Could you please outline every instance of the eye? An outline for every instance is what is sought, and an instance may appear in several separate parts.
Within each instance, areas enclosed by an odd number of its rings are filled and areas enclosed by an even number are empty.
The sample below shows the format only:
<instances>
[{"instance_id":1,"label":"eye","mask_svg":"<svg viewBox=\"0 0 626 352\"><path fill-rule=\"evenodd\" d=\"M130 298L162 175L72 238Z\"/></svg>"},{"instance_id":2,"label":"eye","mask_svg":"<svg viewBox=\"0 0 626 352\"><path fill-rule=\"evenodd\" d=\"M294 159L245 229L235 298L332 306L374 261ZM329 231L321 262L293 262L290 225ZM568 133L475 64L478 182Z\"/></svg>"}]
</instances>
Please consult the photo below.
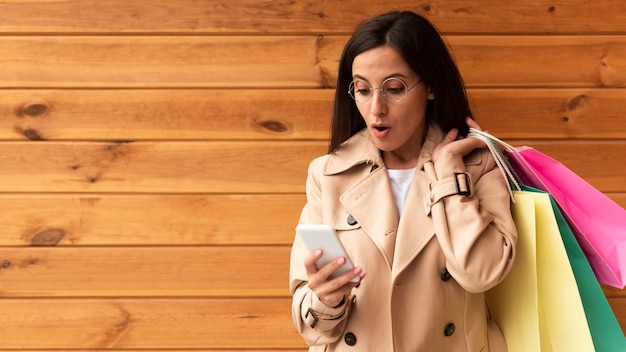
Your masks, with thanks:
<instances>
[{"instance_id":1,"label":"eye","mask_svg":"<svg viewBox=\"0 0 626 352\"><path fill-rule=\"evenodd\" d=\"M371 93L370 89L366 88L355 89L356 94L362 95L365 96L370 94Z\"/></svg>"},{"instance_id":2,"label":"eye","mask_svg":"<svg viewBox=\"0 0 626 352\"><path fill-rule=\"evenodd\" d=\"M388 94L400 94L404 92L405 90L406 89L402 86L395 86L393 87L387 87L385 91Z\"/></svg>"}]
</instances>

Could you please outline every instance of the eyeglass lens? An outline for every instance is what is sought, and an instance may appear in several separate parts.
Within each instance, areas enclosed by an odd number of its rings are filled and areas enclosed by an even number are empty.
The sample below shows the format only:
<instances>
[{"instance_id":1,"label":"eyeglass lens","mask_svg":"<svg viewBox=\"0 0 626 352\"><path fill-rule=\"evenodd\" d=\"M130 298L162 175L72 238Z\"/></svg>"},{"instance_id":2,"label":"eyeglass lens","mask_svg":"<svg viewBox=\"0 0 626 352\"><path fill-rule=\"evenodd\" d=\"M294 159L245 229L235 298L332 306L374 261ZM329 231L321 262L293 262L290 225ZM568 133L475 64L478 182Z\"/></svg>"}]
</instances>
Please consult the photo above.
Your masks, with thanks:
<instances>
[{"instance_id":1,"label":"eyeglass lens","mask_svg":"<svg viewBox=\"0 0 626 352\"><path fill-rule=\"evenodd\" d=\"M372 97L375 90L380 90L383 97L392 102L400 102L407 94L407 88L405 84L402 80L393 77L387 79L382 83L380 88L371 88L368 83L359 79L354 80L350 85L349 93L355 101L362 103L368 102Z\"/></svg>"}]
</instances>

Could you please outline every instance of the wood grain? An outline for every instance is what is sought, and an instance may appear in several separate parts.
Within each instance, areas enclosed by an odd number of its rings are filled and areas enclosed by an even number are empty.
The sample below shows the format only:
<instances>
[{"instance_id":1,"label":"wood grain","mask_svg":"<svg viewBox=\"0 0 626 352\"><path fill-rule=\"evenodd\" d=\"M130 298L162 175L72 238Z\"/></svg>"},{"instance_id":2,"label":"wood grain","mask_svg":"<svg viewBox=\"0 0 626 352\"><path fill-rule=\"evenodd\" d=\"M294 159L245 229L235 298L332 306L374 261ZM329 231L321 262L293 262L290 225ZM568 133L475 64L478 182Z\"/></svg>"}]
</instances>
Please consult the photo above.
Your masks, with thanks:
<instances>
[{"instance_id":1,"label":"wood grain","mask_svg":"<svg viewBox=\"0 0 626 352\"><path fill-rule=\"evenodd\" d=\"M0 33L105 33L196 34L239 34L336 33L349 34L356 25L367 18L392 9L404 9L416 11L429 18L444 32L467 33L626 33L626 6L622 1L604 0L599 3L580 0L556 3L552 1L534 0L519 2L508 2L488 0L465 1L455 0L422 2L398 1L381 2L372 0L323 2L307 0L283 2L262 2L251 0L232 0L225 4L194 0L183 0L172 2L166 0L136 1L113 0L104 2L90 3L75 0L53 1L28 0L24 1L7 1L0 3ZM584 21L577 19L584 15Z\"/></svg>"},{"instance_id":2,"label":"wood grain","mask_svg":"<svg viewBox=\"0 0 626 352\"><path fill-rule=\"evenodd\" d=\"M68 89L64 90L6 90L0 103L0 114L6 117L0 120L0 140L197 140L201 139L222 140L301 140L305 139L328 140L334 89L157 89L153 90L131 89L109 90ZM626 93L620 89L470 89L468 93L476 118L483 127L500 138L555 139L622 139L626 134Z\"/></svg>"},{"instance_id":3,"label":"wood grain","mask_svg":"<svg viewBox=\"0 0 626 352\"><path fill-rule=\"evenodd\" d=\"M135 194L123 195L89 194L82 193L78 195L71 194L45 195L0 194L0 246L99 246L182 245L186 246L223 245L288 245L292 243L296 222L306 200L304 194L287 194L241 195L231 194L147 195Z\"/></svg>"},{"instance_id":4,"label":"wood grain","mask_svg":"<svg viewBox=\"0 0 626 352\"><path fill-rule=\"evenodd\" d=\"M32 143L9 142L1 143L0 166L6 172L0 173L0 192L79 192L140 193L284 193L303 192L307 166L312 157L325 153L326 143L318 142L299 142L296 146L288 142L148 142L126 143L58 142Z\"/></svg>"},{"instance_id":5,"label":"wood grain","mask_svg":"<svg viewBox=\"0 0 626 352\"><path fill-rule=\"evenodd\" d=\"M0 88L140 88L207 87L224 89L235 88L317 88L332 87L336 79L337 63L347 36L189 36L181 37L157 36L0 36L0 64L4 69ZM561 87L565 88L626 87L626 36L450 36L446 38L456 58L460 70L468 87L529 88ZM249 55L257 52L264 53L249 61Z\"/></svg>"},{"instance_id":6,"label":"wood grain","mask_svg":"<svg viewBox=\"0 0 626 352\"><path fill-rule=\"evenodd\" d=\"M4 150L0 155L0 192L45 192L170 193L303 193L308 163L315 157L326 153L326 143L319 141L291 142L287 141L239 142L225 141L221 142L146 142L124 143L76 142L52 142L38 143L8 142L0 143L0 149ZM558 160L595 187L605 192L626 192L626 159L623 152L626 146L625 140L591 141L584 140L565 143L553 141L536 141L518 140L515 145L531 145L538 150Z\"/></svg>"},{"instance_id":7,"label":"wood grain","mask_svg":"<svg viewBox=\"0 0 626 352\"><path fill-rule=\"evenodd\" d=\"M118 349L146 348L151 350L192 348L203 349L254 349L256 345L273 350L304 348L303 343L290 322L289 299L161 299L147 300L125 299L95 299L85 300L63 299L2 299L0 306L6 317L0 321L0 336L6 349L93 349L97 348ZM611 302L617 313L626 313L623 301ZM33 338L32 331L37 331L37 338ZM623 318L619 324L626 326Z\"/></svg>"},{"instance_id":8,"label":"wood grain","mask_svg":"<svg viewBox=\"0 0 626 352\"><path fill-rule=\"evenodd\" d=\"M90 299L0 299L0 310L4 313L0 323L0 337L3 349L61 349L65 350L84 349L144 349L155 350L178 349L229 349L242 350L263 348L277 351L298 349L306 346L291 322L289 298L228 299L187 298L183 299L114 299L94 298Z\"/></svg>"},{"instance_id":9,"label":"wood grain","mask_svg":"<svg viewBox=\"0 0 626 352\"><path fill-rule=\"evenodd\" d=\"M151 246L174 245L188 246L225 245L288 245L292 243L295 224L306 200L304 194L233 195L229 194L183 195L147 195L71 194L45 195L1 194L0 201L0 246ZM608 197L621 206L626 208L626 193L609 193Z\"/></svg>"},{"instance_id":10,"label":"wood grain","mask_svg":"<svg viewBox=\"0 0 626 352\"><path fill-rule=\"evenodd\" d=\"M0 275L0 291L3 297L200 297L206 296L221 297L289 297L288 276L290 246L220 246L214 247L191 246L187 247L115 247L61 248L4 248L0 256Z\"/></svg>"}]
</instances>

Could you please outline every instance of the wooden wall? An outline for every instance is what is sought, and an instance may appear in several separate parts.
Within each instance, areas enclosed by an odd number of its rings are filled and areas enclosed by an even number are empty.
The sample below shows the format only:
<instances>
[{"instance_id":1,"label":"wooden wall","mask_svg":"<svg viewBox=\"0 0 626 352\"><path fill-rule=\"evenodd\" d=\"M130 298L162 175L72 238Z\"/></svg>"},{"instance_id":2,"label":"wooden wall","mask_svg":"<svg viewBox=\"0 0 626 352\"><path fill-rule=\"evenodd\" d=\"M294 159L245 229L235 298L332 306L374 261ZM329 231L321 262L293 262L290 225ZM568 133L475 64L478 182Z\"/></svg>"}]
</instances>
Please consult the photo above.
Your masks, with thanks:
<instances>
[{"instance_id":1,"label":"wooden wall","mask_svg":"<svg viewBox=\"0 0 626 352\"><path fill-rule=\"evenodd\" d=\"M624 207L626 201L626 2L614 0L556 2L544 0L506 2L498 0L366 1L143 0L137 1L21 0L0 3L0 350L142 349L156 351L305 351L304 344L292 326L287 281L289 248L303 200L307 162L326 150L334 81L341 48L358 22L390 9L412 9L428 17L439 27L452 47L467 84L477 118L486 129L516 145L528 144L558 159ZM626 329L626 291L606 287L606 295Z\"/></svg>"}]
</instances>

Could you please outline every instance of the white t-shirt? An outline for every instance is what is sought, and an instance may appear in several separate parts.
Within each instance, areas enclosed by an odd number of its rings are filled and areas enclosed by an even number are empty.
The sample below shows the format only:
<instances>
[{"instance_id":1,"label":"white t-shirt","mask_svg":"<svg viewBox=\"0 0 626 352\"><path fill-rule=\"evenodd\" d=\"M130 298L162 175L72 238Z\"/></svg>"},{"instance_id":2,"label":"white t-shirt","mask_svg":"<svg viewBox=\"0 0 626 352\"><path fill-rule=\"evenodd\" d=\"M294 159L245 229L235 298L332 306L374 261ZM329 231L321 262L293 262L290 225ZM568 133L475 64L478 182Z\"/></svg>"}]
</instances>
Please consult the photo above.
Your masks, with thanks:
<instances>
[{"instance_id":1,"label":"white t-shirt","mask_svg":"<svg viewBox=\"0 0 626 352\"><path fill-rule=\"evenodd\" d=\"M402 214L402 212L407 193L416 171L416 167L411 169L387 169L390 180L395 202L398 210L398 215Z\"/></svg>"}]
</instances>

